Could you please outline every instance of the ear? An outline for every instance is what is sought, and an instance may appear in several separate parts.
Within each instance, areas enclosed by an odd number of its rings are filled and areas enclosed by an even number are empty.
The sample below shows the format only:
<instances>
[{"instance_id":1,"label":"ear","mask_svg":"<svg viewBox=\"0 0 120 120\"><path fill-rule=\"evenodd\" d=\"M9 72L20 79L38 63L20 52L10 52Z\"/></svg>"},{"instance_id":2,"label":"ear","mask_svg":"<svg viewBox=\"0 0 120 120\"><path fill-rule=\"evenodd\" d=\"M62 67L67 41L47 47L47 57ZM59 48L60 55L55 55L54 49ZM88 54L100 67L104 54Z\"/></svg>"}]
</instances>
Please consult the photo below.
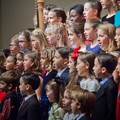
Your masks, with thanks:
<instances>
[{"instance_id":1,"label":"ear","mask_svg":"<svg viewBox=\"0 0 120 120\"><path fill-rule=\"evenodd\" d=\"M60 22L62 22L62 18L60 17L58 17L58 22L62 23Z\"/></svg>"},{"instance_id":2,"label":"ear","mask_svg":"<svg viewBox=\"0 0 120 120\"><path fill-rule=\"evenodd\" d=\"M12 84L9 84L8 89L11 90L13 86Z\"/></svg>"},{"instance_id":3,"label":"ear","mask_svg":"<svg viewBox=\"0 0 120 120\"><path fill-rule=\"evenodd\" d=\"M68 64L68 59L66 57L64 60L64 64L68 65L66 64Z\"/></svg>"},{"instance_id":4,"label":"ear","mask_svg":"<svg viewBox=\"0 0 120 120\"><path fill-rule=\"evenodd\" d=\"M98 10L96 9L94 9L94 15L97 16L98 16Z\"/></svg>"},{"instance_id":5,"label":"ear","mask_svg":"<svg viewBox=\"0 0 120 120\"><path fill-rule=\"evenodd\" d=\"M30 85L28 84L26 84L26 90L29 90L30 89Z\"/></svg>"},{"instance_id":6,"label":"ear","mask_svg":"<svg viewBox=\"0 0 120 120\"><path fill-rule=\"evenodd\" d=\"M83 34L79 33L78 36L81 40L82 39L82 35Z\"/></svg>"},{"instance_id":7,"label":"ear","mask_svg":"<svg viewBox=\"0 0 120 120\"><path fill-rule=\"evenodd\" d=\"M89 63L87 61L85 65L86 69L90 68L89 67Z\"/></svg>"},{"instance_id":8,"label":"ear","mask_svg":"<svg viewBox=\"0 0 120 120\"><path fill-rule=\"evenodd\" d=\"M105 73L106 72L106 68L104 67L102 67L102 73Z\"/></svg>"},{"instance_id":9,"label":"ear","mask_svg":"<svg viewBox=\"0 0 120 120\"><path fill-rule=\"evenodd\" d=\"M77 109L81 110L80 109L81 107L81 103L77 103Z\"/></svg>"}]
</instances>

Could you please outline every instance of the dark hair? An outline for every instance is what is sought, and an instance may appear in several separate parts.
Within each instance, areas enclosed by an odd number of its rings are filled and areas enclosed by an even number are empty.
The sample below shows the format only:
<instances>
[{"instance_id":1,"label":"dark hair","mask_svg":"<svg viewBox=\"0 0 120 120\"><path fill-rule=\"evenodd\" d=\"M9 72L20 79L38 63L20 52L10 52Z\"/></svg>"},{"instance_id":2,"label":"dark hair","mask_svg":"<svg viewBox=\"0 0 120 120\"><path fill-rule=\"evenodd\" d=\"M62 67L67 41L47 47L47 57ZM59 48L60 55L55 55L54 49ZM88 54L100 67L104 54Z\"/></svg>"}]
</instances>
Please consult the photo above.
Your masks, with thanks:
<instances>
[{"instance_id":1,"label":"dark hair","mask_svg":"<svg viewBox=\"0 0 120 120\"><path fill-rule=\"evenodd\" d=\"M25 72L27 73L24 73L21 77L26 85L27 84L28 84L32 86L33 90L35 90L39 87L40 83L40 79L37 73L29 72Z\"/></svg>"},{"instance_id":2,"label":"dark hair","mask_svg":"<svg viewBox=\"0 0 120 120\"><path fill-rule=\"evenodd\" d=\"M10 71L7 71L1 74L0 79L0 81L3 81L9 85L12 84L12 86L11 90L15 89L15 88L18 84L20 76L19 75L16 71L12 70L8 70Z\"/></svg>"},{"instance_id":3,"label":"dark hair","mask_svg":"<svg viewBox=\"0 0 120 120\"><path fill-rule=\"evenodd\" d=\"M10 54L10 50L8 49L3 49L2 51L5 57L7 58Z\"/></svg>"},{"instance_id":4,"label":"dark hair","mask_svg":"<svg viewBox=\"0 0 120 120\"><path fill-rule=\"evenodd\" d=\"M108 72L112 74L117 65L117 58L114 56L108 53L102 53L100 54L99 54L96 56L101 66L101 67L105 67L106 68Z\"/></svg>"},{"instance_id":5,"label":"dark hair","mask_svg":"<svg viewBox=\"0 0 120 120\"><path fill-rule=\"evenodd\" d=\"M14 60L15 65L17 61L17 59L15 55L10 55L7 57L12 57Z\"/></svg>"},{"instance_id":6,"label":"dark hair","mask_svg":"<svg viewBox=\"0 0 120 120\"><path fill-rule=\"evenodd\" d=\"M63 59L67 58L68 60L69 56L69 52L70 53L72 49L70 47L66 46L64 47L57 47L56 49Z\"/></svg>"},{"instance_id":7,"label":"dark hair","mask_svg":"<svg viewBox=\"0 0 120 120\"><path fill-rule=\"evenodd\" d=\"M82 15L84 10L84 6L81 4L77 4L73 6L72 6L69 11L70 13L72 9L73 10L74 10L78 13Z\"/></svg>"}]
</instances>

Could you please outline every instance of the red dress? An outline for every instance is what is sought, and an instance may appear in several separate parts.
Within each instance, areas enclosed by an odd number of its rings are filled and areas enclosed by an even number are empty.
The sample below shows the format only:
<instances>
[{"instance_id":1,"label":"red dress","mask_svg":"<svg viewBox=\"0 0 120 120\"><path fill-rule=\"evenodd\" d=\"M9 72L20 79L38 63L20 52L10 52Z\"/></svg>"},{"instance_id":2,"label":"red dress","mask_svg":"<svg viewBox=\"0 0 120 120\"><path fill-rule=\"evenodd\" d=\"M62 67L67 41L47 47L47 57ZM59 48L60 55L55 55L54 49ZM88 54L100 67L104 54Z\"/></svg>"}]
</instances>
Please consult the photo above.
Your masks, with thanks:
<instances>
[{"instance_id":1,"label":"red dress","mask_svg":"<svg viewBox=\"0 0 120 120\"><path fill-rule=\"evenodd\" d=\"M0 101L2 101L3 100L5 95L6 95L6 92L0 92Z\"/></svg>"}]
</instances>

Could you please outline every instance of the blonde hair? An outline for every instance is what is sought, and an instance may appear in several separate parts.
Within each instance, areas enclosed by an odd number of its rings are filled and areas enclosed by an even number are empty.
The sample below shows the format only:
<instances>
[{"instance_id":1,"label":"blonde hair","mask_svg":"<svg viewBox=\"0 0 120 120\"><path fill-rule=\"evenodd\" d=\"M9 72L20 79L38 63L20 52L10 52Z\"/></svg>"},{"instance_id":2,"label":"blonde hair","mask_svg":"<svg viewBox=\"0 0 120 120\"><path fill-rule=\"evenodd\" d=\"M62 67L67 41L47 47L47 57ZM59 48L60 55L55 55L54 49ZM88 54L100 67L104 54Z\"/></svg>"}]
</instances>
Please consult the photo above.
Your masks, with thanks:
<instances>
[{"instance_id":1,"label":"blonde hair","mask_svg":"<svg viewBox=\"0 0 120 120\"><path fill-rule=\"evenodd\" d=\"M116 0L111 0L112 4L113 7L116 12L120 9L120 1Z\"/></svg>"},{"instance_id":2,"label":"blonde hair","mask_svg":"<svg viewBox=\"0 0 120 120\"><path fill-rule=\"evenodd\" d=\"M47 46L48 48L48 44L44 33L42 29L38 28L34 30L33 31L31 34L31 38L32 36L39 40L40 44L40 49L42 50L46 48Z\"/></svg>"},{"instance_id":3,"label":"blonde hair","mask_svg":"<svg viewBox=\"0 0 120 120\"><path fill-rule=\"evenodd\" d=\"M116 46L116 43L114 39L115 33L115 26L109 23L105 22L105 23L99 25L98 28L99 29L103 31L105 35L106 34L109 38L109 42L108 46L105 51L109 51L108 52L115 50Z\"/></svg>"},{"instance_id":4,"label":"blonde hair","mask_svg":"<svg viewBox=\"0 0 120 120\"><path fill-rule=\"evenodd\" d=\"M15 43L18 47L19 46L19 42L18 38L19 34L17 34L13 36L11 40L11 42Z\"/></svg>"}]
</instances>

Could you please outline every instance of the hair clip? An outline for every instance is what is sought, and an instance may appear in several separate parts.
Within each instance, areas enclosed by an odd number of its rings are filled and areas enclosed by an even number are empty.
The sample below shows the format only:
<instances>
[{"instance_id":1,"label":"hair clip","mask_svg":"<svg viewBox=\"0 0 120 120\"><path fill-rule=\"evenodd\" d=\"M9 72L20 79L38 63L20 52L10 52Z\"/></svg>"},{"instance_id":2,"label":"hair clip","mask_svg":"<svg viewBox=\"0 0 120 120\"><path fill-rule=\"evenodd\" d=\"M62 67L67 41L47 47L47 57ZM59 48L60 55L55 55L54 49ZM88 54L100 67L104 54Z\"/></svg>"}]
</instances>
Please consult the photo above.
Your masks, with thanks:
<instances>
[{"instance_id":1,"label":"hair clip","mask_svg":"<svg viewBox=\"0 0 120 120\"><path fill-rule=\"evenodd\" d=\"M80 46L78 47L73 49L73 53L71 54L71 58L77 58L78 56L78 51L80 50Z\"/></svg>"}]
</instances>

